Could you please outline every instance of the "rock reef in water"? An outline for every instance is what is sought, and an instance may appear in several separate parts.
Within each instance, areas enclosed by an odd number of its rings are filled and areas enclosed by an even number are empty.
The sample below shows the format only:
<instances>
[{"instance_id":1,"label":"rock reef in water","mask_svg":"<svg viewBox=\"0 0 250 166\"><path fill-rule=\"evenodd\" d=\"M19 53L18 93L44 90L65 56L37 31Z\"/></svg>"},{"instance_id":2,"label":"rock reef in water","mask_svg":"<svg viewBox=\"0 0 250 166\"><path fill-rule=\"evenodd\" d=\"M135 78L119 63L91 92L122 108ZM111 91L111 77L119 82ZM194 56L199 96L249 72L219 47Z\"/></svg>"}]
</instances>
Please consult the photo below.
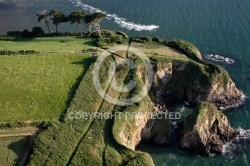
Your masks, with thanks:
<instances>
[{"instance_id":1,"label":"rock reef in water","mask_svg":"<svg viewBox=\"0 0 250 166\"><path fill-rule=\"evenodd\" d=\"M184 126L183 130L182 130L179 142L180 148L186 151L193 152L197 152L203 154L222 153L223 147L226 143L230 141L238 135L239 135L239 131L236 130L231 127L226 116L218 110L213 104L209 103L200 103L197 107L193 112L184 122L183 126Z\"/></svg>"}]
</instances>

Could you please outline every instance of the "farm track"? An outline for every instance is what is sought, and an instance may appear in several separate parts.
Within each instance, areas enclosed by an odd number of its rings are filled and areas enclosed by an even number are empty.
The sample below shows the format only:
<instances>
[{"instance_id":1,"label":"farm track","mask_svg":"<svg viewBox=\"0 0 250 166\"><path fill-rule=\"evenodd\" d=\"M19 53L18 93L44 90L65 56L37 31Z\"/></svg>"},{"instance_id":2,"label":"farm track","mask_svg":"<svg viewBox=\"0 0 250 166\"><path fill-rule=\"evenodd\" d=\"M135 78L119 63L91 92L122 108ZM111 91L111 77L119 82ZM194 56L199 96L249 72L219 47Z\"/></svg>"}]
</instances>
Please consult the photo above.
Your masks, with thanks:
<instances>
[{"instance_id":1,"label":"farm track","mask_svg":"<svg viewBox=\"0 0 250 166\"><path fill-rule=\"evenodd\" d=\"M24 128L20 128L8 129L9 130L5 129L0 129L0 138L12 137L16 137L29 136L35 135L38 130L38 128L32 127L22 127Z\"/></svg>"},{"instance_id":2,"label":"farm track","mask_svg":"<svg viewBox=\"0 0 250 166\"><path fill-rule=\"evenodd\" d=\"M20 137L27 136L31 136L35 134L35 132L26 132L26 133L12 134L0 134L0 138L13 137Z\"/></svg>"}]
</instances>

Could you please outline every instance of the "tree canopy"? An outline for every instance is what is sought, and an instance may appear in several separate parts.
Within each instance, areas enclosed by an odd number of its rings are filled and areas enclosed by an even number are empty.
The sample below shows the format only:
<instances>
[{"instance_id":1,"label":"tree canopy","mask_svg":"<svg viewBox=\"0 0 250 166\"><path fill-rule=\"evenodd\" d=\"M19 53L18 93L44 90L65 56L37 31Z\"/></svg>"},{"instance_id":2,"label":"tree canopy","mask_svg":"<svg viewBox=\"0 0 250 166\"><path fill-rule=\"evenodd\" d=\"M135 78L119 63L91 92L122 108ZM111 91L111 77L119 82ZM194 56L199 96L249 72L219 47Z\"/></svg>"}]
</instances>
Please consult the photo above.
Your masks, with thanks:
<instances>
[{"instance_id":1,"label":"tree canopy","mask_svg":"<svg viewBox=\"0 0 250 166\"><path fill-rule=\"evenodd\" d=\"M50 29L49 22L50 18L48 12L47 14L46 10L41 11L38 15L37 13L38 18L38 22L42 22L41 21L45 23L50 33L52 33L52 30Z\"/></svg>"},{"instance_id":2,"label":"tree canopy","mask_svg":"<svg viewBox=\"0 0 250 166\"><path fill-rule=\"evenodd\" d=\"M46 25L50 32L51 34L52 32L49 26L49 21L52 20L56 28L56 32L59 33L58 30L59 25L62 23L69 22L72 24L76 23L80 31L81 35L82 35L81 23L82 24L84 22L88 28L89 32L91 33L97 31L101 37L100 26L100 21L107 16L106 14L101 12L97 12L92 14L88 14L84 11L82 10L78 10L71 13L67 16L61 11L59 10L51 10L48 14L45 10L36 15L38 16L38 22L43 21ZM93 26L94 30L93 32L92 28Z\"/></svg>"},{"instance_id":3,"label":"tree canopy","mask_svg":"<svg viewBox=\"0 0 250 166\"><path fill-rule=\"evenodd\" d=\"M53 16L52 21L53 19L53 24L54 24L56 28L56 32L58 33L58 27L60 23L68 22L67 21L65 14L59 10L51 10L49 14L51 16Z\"/></svg>"},{"instance_id":4,"label":"tree canopy","mask_svg":"<svg viewBox=\"0 0 250 166\"><path fill-rule=\"evenodd\" d=\"M70 21L71 24L77 23L79 29L82 36L82 31L80 23L81 24L84 20L85 16L87 15L85 11L76 11L74 12L73 12L69 15L67 16L67 20Z\"/></svg>"},{"instance_id":5,"label":"tree canopy","mask_svg":"<svg viewBox=\"0 0 250 166\"><path fill-rule=\"evenodd\" d=\"M94 32L96 31L98 32L100 37L101 37L101 33L100 24L99 24L103 17L104 19L107 15L101 12L97 12L97 13L90 14L85 16L84 19L85 22L89 30L90 34L92 33L92 27L94 27Z\"/></svg>"},{"instance_id":6,"label":"tree canopy","mask_svg":"<svg viewBox=\"0 0 250 166\"><path fill-rule=\"evenodd\" d=\"M95 22L100 22L101 19L106 17L107 15L101 12L97 12L97 13L90 14L85 16L84 19L85 23L87 24Z\"/></svg>"}]
</instances>

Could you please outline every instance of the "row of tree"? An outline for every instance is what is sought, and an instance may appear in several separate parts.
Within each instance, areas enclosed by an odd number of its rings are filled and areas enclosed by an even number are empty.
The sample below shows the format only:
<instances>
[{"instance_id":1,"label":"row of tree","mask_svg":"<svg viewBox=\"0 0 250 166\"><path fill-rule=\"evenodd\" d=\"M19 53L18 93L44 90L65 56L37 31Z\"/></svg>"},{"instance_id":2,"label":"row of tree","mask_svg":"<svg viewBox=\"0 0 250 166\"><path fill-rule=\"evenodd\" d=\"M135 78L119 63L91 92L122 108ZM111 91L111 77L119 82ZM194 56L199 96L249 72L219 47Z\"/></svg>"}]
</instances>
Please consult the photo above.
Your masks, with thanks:
<instances>
[{"instance_id":1,"label":"row of tree","mask_svg":"<svg viewBox=\"0 0 250 166\"><path fill-rule=\"evenodd\" d=\"M81 36L83 32L82 31L81 24L84 23L87 27L90 33L94 32L95 31L98 31L100 36L101 36L100 27L100 21L107 16L106 15L106 14L99 12L98 12L91 14L87 14L85 11L81 10L75 11L69 14L70 15L65 15L62 11L58 10L51 10L48 14L45 9L38 14L37 13L38 18L38 22L44 22L47 27L50 33L52 33L52 31L50 27L50 21L52 21L55 26L56 30L56 33L59 33L58 28L61 23L64 23L69 22L72 24L76 23L78 27L81 34ZM95 30L93 31L92 27Z\"/></svg>"}]
</instances>

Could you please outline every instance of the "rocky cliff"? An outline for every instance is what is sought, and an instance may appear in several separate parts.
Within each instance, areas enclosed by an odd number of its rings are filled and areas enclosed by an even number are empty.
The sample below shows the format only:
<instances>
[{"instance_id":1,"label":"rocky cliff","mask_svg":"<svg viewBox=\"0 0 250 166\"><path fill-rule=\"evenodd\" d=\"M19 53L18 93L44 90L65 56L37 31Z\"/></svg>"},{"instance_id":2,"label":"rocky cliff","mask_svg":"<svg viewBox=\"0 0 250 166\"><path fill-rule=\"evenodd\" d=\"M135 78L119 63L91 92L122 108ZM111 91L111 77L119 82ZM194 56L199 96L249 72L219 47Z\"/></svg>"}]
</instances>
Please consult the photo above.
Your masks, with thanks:
<instances>
[{"instance_id":1,"label":"rocky cliff","mask_svg":"<svg viewBox=\"0 0 250 166\"><path fill-rule=\"evenodd\" d=\"M200 60L202 59L194 60L174 50L170 50L176 55L170 57L162 55L150 57L154 67L154 79L152 87L149 94L150 100L140 102L140 105L148 105L148 106L138 109L138 107L133 108L133 111L140 112L150 111L154 110L151 105L154 103L158 111L163 111L160 109L175 106L176 104L186 102L193 106L200 102L208 102L212 103L216 106L215 109L217 111L216 107L222 110L233 106L237 106L242 100L242 94L236 87L234 83L226 71L222 67ZM116 120L113 129L116 141L125 146L133 150L138 143L142 142L159 145L172 145L174 141L172 125L170 120L166 119L150 119L150 117L135 117L131 120ZM161 49L155 49L154 46L148 48L141 44L136 46L143 49L144 52L149 51L150 55L155 53L151 50L156 50L160 53L169 52L160 46ZM218 140L221 145L230 139L225 138L221 140L215 138L215 144ZM212 150L219 153L221 146L211 146ZM142 80L141 76L142 68L136 72L136 76ZM218 120L220 127L223 123L227 129L228 125L226 122ZM213 137L220 137L217 132L213 133ZM187 139L187 142L197 142L190 139ZM203 150L203 153L210 153L210 151ZM203 143L210 140L202 139ZM208 134L211 130L207 130ZM188 150L192 151L192 147ZM214 123L216 126L217 120Z\"/></svg>"},{"instance_id":2,"label":"rocky cliff","mask_svg":"<svg viewBox=\"0 0 250 166\"><path fill-rule=\"evenodd\" d=\"M243 95L236 87L234 83L228 74L224 69L220 67L203 61L199 62L189 61L175 60L159 65L160 61L156 59L157 65L155 68L155 79L153 87L151 91L152 97L156 103L163 103L167 106L172 106L178 103L182 103L185 101L193 105L198 102L206 102L206 101L214 103L219 109L223 110L227 108L238 106L242 101Z\"/></svg>"},{"instance_id":3,"label":"rocky cliff","mask_svg":"<svg viewBox=\"0 0 250 166\"><path fill-rule=\"evenodd\" d=\"M145 126L141 131L141 142L153 144L157 145L161 145L168 146L173 144L174 142L172 125L170 120L166 118L161 118L157 119L156 117L151 119L150 119Z\"/></svg>"},{"instance_id":4,"label":"rocky cliff","mask_svg":"<svg viewBox=\"0 0 250 166\"><path fill-rule=\"evenodd\" d=\"M185 120L183 125L184 127L181 133L179 144L181 149L192 152L196 152L204 154L221 153L223 145L231 140L239 134L239 132L231 127L225 115L218 110L213 104L209 103L200 103L190 116Z\"/></svg>"}]
</instances>

